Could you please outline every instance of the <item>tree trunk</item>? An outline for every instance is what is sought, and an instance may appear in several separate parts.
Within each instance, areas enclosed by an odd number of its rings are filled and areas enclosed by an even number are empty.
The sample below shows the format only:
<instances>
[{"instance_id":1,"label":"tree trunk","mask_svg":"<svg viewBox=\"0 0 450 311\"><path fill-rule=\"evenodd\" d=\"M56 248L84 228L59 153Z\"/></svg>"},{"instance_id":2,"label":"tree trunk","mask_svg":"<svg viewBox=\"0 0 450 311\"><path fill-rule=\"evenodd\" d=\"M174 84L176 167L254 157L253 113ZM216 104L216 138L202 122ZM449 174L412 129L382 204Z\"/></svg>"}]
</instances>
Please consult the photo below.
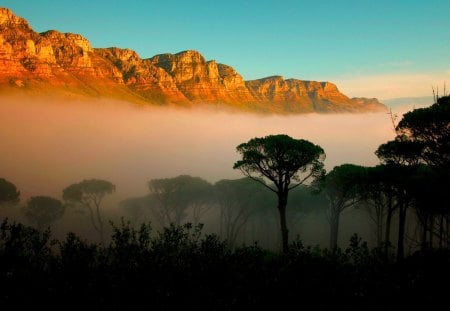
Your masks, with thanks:
<instances>
[{"instance_id":1,"label":"tree trunk","mask_svg":"<svg viewBox=\"0 0 450 311\"><path fill-rule=\"evenodd\" d=\"M223 239L224 235L223 230L224 232L224 214L223 207L221 207L220 210L220 214L219 231L220 233L219 234L222 239Z\"/></svg>"},{"instance_id":2,"label":"tree trunk","mask_svg":"<svg viewBox=\"0 0 450 311\"><path fill-rule=\"evenodd\" d=\"M99 234L101 238L101 242L103 242L103 239L101 231L98 225L97 226L96 216L95 218L93 209L90 205L86 204L84 206L88 209L91 222L92 225L95 231Z\"/></svg>"},{"instance_id":3,"label":"tree trunk","mask_svg":"<svg viewBox=\"0 0 450 311\"><path fill-rule=\"evenodd\" d=\"M424 213L422 223L422 230L421 245L422 251L425 251L427 248L427 234L428 218L428 214L426 213Z\"/></svg>"},{"instance_id":4,"label":"tree trunk","mask_svg":"<svg viewBox=\"0 0 450 311\"><path fill-rule=\"evenodd\" d=\"M282 251L285 255L288 251L288 231L286 217L286 210L288 194L286 193L278 193L278 209L280 217L280 225L282 241Z\"/></svg>"},{"instance_id":5,"label":"tree trunk","mask_svg":"<svg viewBox=\"0 0 450 311\"><path fill-rule=\"evenodd\" d=\"M434 240L433 242L434 232L434 222L435 216L433 215L432 214L430 219L429 236L429 248L431 249L433 248Z\"/></svg>"},{"instance_id":6,"label":"tree trunk","mask_svg":"<svg viewBox=\"0 0 450 311\"><path fill-rule=\"evenodd\" d=\"M104 231L103 222L100 211L100 203L99 203L97 204L96 205L96 213L100 237L101 238L101 242L104 243Z\"/></svg>"},{"instance_id":7,"label":"tree trunk","mask_svg":"<svg viewBox=\"0 0 450 311\"><path fill-rule=\"evenodd\" d=\"M450 231L449 233L450 225L450 220L448 215L447 214L445 218L446 220L446 227L445 231L446 239L446 247L448 248L450 246L449 235Z\"/></svg>"},{"instance_id":8,"label":"tree trunk","mask_svg":"<svg viewBox=\"0 0 450 311\"><path fill-rule=\"evenodd\" d=\"M381 246L383 241L383 221L384 215L382 206L377 206L376 213L376 230L377 246Z\"/></svg>"},{"instance_id":9,"label":"tree trunk","mask_svg":"<svg viewBox=\"0 0 450 311\"><path fill-rule=\"evenodd\" d=\"M330 226L330 249L331 249L333 253L337 250L338 242L338 232L339 228L340 214L339 209L334 208L330 208L330 216L329 220Z\"/></svg>"},{"instance_id":10,"label":"tree trunk","mask_svg":"<svg viewBox=\"0 0 450 311\"><path fill-rule=\"evenodd\" d=\"M399 215L399 228L398 233L397 254L397 261L400 261L404 259L404 238L405 230L406 218L406 214L407 208L405 203L400 204Z\"/></svg>"},{"instance_id":11,"label":"tree trunk","mask_svg":"<svg viewBox=\"0 0 450 311\"><path fill-rule=\"evenodd\" d=\"M386 260L388 257L390 242L390 233L392 217L393 211L392 206L389 206L388 212L386 220L385 242L385 252Z\"/></svg>"}]
</instances>

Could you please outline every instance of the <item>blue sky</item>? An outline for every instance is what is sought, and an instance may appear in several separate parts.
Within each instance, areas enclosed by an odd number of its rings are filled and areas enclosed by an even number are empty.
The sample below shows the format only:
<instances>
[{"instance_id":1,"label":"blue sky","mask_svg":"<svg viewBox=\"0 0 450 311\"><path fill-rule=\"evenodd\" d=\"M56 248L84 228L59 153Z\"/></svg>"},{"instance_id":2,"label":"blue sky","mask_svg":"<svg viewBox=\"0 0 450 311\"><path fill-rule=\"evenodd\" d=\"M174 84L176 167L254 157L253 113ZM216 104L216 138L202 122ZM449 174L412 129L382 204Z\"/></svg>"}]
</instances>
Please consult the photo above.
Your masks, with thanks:
<instances>
[{"instance_id":1,"label":"blue sky","mask_svg":"<svg viewBox=\"0 0 450 311\"><path fill-rule=\"evenodd\" d=\"M442 88L445 81L450 85L450 1L438 0L374 0L271 1L267 0L249 1L183 1L167 0L163 1L137 0L120 1L116 0L41 0L37 1L21 0L0 0L0 6L10 8L18 15L27 19L35 30L39 32L51 29L67 32L79 33L89 39L94 47L126 47L137 51L143 59L161 53L175 53L188 49L198 50L207 58L233 66L247 80L273 75L309 80L330 81L337 84L338 88L349 96L377 97L381 99L400 97L429 96L433 85Z\"/></svg>"}]
</instances>

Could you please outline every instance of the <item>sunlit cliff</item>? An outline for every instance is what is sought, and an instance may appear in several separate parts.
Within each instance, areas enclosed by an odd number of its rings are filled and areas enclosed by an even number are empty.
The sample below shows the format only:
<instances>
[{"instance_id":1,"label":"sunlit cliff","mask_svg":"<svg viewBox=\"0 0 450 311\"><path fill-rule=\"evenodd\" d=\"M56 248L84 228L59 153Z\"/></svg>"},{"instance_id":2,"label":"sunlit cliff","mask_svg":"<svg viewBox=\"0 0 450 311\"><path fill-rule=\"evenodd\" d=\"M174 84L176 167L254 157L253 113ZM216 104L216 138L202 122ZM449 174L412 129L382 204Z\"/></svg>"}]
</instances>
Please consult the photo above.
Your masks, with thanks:
<instances>
[{"instance_id":1,"label":"sunlit cliff","mask_svg":"<svg viewBox=\"0 0 450 311\"><path fill-rule=\"evenodd\" d=\"M79 98L102 97L118 99L143 104L194 106L203 105L254 112L299 113L312 112L362 112L384 110L385 106L375 99L357 98L350 98L340 92L334 83L286 79L278 75L247 82L233 67L211 60L206 60L199 52L192 50L183 51L176 54L160 54L144 60L133 50L115 47L107 48L93 48L88 40L79 34L63 33L53 30L36 33L25 19L17 16L10 9L0 8L0 89L4 92L22 92L49 95L56 94Z\"/></svg>"}]
</instances>

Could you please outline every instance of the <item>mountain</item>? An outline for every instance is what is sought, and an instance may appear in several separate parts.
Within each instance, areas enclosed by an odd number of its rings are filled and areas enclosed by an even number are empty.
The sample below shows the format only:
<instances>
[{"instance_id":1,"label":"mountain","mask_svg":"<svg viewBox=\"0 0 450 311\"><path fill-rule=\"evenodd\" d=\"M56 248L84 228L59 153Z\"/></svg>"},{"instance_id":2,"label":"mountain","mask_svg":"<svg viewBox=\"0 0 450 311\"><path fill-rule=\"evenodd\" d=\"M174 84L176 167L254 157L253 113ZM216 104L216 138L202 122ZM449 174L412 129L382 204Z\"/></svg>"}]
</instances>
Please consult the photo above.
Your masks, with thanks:
<instances>
[{"instance_id":1,"label":"mountain","mask_svg":"<svg viewBox=\"0 0 450 311\"><path fill-rule=\"evenodd\" d=\"M387 106L393 108L401 106L407 106L413 108L411 109L426 107L432 105L435 101L433 97L434 96L425 96L421 97L410 97L392 98L383 100L383 103Z\"/></svg>"},{"instance_id":2,"label":"mountain","mask_svg":"<svg viewBox=\"0 0 450 311\"><path fill-rule=\"evenodd\" d=\"M207 60L197 51L189 50L174 54L161 54L144 60L133 50L114 47L110 48L93 48L88 40L79 34L63 33L54 30L38 33L33 30L25 19L17 16L9 9L0 8L0 88L2 92L25 92L35 94L61 94L67 96L84 98L97 97L114 98L142 104L150 103L155 104L190 106L204 105L257 112L293 113L316 112L362 112L383 110L387 108L376 99L358 98L350 98L339 92L337 86L329 82L306 81L275 76L245 82L243 78L233 67L211 60Z\"/></svg>"}]
</instances>

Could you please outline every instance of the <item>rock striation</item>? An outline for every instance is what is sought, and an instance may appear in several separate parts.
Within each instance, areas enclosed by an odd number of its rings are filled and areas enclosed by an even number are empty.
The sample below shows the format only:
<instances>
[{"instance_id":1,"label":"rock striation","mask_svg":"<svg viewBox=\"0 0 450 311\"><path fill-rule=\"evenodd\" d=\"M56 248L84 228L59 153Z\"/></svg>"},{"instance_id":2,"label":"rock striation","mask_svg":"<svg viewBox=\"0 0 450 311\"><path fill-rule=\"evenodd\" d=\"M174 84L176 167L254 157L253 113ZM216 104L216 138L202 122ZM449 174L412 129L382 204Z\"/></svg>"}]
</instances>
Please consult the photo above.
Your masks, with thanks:
<instances>
[{"instance_id":1,"label":"rock striation","mask_svg":"<svg viewBox=\"0 0 450 311\"><path fill-rule=\"evenodd\" d=\"M254 99L247 88L243 79L232 67L218 63L213 60L207 62L199 52L191 50L187 50L176 54L163 54L152 57L149 61L155 66L164 70L172 77L173 81L179 90L193 103L218 103L216 102L231 104L238 102L250 102Z\"/></svg>"},{"instance_id":2,"label":"rock striation","mask_svg":"<svg viewBox=\"0 0 450 311\"><path fill-rule=\"evenodd\" d=\"M63 33L54 30L38 33L33 30L25 19L17 16L8 8L0 8L0 89L18 90L53 94L54 92L85 97L104 97L117 98L131 102L189 106L203 105L228 107L234 109L263 112L288 113L321 112L365 112L386 109L377 99L350 98L341 93L335 85L329 82L305 81L274 76L246 82L237 71L228 65L218 63L214 60L207 60L197 51L189 50L174 54L160 54L144 60L133 50L114 47L108 48L93 48L88 40L79 34Z\"/></svg>"}]
</instances>

